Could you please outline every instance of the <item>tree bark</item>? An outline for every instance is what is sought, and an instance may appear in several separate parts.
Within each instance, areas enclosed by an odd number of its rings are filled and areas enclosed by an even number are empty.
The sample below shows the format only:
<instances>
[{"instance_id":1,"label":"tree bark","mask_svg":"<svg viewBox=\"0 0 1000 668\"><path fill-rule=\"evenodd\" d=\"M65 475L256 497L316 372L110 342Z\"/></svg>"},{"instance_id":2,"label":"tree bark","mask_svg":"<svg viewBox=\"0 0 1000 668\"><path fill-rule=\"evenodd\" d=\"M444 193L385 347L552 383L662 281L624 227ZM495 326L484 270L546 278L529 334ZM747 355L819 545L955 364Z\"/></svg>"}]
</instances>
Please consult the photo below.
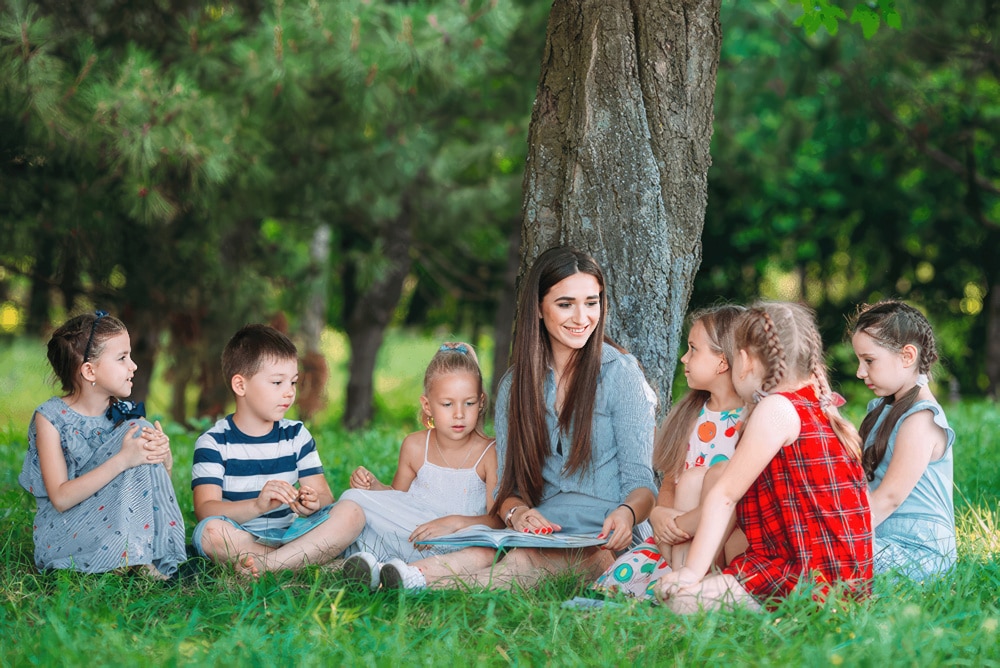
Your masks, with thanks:
<instances>
[{"instance_id":1,"label":"tree bark","mask_svg":"<svg viewBox=\"0 0 1000 668\"><path fill-rule=\"evenodd\" d=\"M987 395L995 401L1000 400L1000 281L994 281L990 287L986 300L986 346L985 355L986 359L985 368L988 381Z\"/></svg>"},{"instance_id":2,"label":"tree bark","mask_svg":"<svg viewBox=\"0 0 1000 668\"><path fill-rule=\"evenodd\" d=\"M327 277L330 251L331 229L329 224L324 223L317 226L310 244L310 284L301 326L305 349L302 358L302 373L300 378L299 407L299 417L307 421L326 406L325 388L329 373L327 363L321 349L321 339L323 330L326 324L327 306Z\"/></svg>"},{"instance_id":3,"label":"tree bark","mask_svg":"<svg viewBox=\"0 0 1000 668\"><path fill-rule=\"evenodd\" d=\"M404 281L409 272L412 263L409 252L412 241L410 202L408 196L404 201L401 213L391 230L380 236L385 242L384 257L386 269L374 282L356 295L349 312L345 327L350 343L351 355L343 421L345 427L350 430L359 429L369 423L373 415L374 383L374 372L377 354L383 342L385 331L389 324L400 298Z\"/></svg>"},{"instance_id":4,"label":"tree bark","mask_svg":"<svg viewBox=\"0 0 1000 668\"><path fill-rule=\"evenodd\" d=\"M521 259L521 276L540 252L557 244L572 244L593 254L605 271L609 301L608 334L636 355L661 399L661 412L669 406L683 320L701 257L701 235L706 205L715 84L721 41L720 0L556 0L551 11L540 79L532 115L524 188Z\"/></svg>"},{"instance_id":5,"label":"tree bark","mask_svg":"<svg viewBox=\"0 0 1000 668\"><path fill-rule=\"evenodd\" d=\"M508 256L501 287L497 297L497 306L494 322L494 345L493 374L490 384L490 399L495 399L500 380L509 365L511 340L514 323L513 315L516 309L515 290L518 273L520 230L517 225L512 225L508 241Z\"/></svg>"}]
</instances>

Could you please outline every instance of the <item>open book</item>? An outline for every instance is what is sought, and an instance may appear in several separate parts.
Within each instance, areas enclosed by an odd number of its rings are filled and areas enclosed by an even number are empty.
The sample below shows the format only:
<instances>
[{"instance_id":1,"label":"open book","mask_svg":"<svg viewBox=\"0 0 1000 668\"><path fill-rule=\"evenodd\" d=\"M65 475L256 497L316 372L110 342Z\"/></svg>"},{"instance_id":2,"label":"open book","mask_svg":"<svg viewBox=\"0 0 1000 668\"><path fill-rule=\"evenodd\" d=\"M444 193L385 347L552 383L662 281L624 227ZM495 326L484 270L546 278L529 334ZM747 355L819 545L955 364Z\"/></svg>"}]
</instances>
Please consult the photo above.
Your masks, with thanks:
<instances>
[{"instance_id":1,"label":"open book","mask_svg":"<svg viewBox=\"0 0 1000 668\"><path fill-rule=\"evenodd\" d=\"M257 542L269 547L279 547L307 533L327 520L329 517L330 506L320 509L311 515L307 516L296 516L291 524L280 537L258 537Z\"/></svg>"},{"instance_id":2,"label":"open book","mask_svg":"<svg viewBox=\"0 0 1000 668\"><path fill-rule=\"evenodd\" d=\"M587 535L556 533L542 535L520 532L509 529L493 529L484 525L474 525L452 534L415 542L416 545L446 545L464 547L474 546L500 548L528 547L573 549L603 545L608 542L606 538L599 538L594 535Z\"/></svg>"}]
</instances>

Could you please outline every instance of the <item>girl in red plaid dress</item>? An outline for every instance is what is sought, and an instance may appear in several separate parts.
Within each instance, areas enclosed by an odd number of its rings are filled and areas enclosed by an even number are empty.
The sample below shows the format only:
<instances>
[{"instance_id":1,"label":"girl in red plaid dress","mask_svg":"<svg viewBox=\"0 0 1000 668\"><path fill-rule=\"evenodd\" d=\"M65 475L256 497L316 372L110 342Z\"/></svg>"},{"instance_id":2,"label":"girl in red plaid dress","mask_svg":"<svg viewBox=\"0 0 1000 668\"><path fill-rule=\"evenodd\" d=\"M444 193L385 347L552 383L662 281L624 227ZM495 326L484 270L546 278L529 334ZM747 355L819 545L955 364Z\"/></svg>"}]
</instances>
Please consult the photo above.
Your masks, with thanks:
<instances>
[{"instance_id":1,"label":"girl in red plaid dress","mask_svg":"<svg viewBox=\"0 0 1000 668\"><path fill-rule=\"evenodd\" d=\"M872 575L872 529L866 479L860 460L860 440L856 429L837 412L827 378L820 336L810 309L791 303L762 303L748 310L737 323L735 334L736 356L731 367L736 391L747 400L751 411L734 457L702 504L696 533L685 565L660 579L656 595L675 611L684 613L727 606L744 606L758 609L767 601L786 597L798 586L808 587L815 597L824 597L831 585L842 583L858 594L867 592ZM734 519L745 534L748 548L719 573L708 574L714 559L734 528Z\"/></svg>"}]
</instances>

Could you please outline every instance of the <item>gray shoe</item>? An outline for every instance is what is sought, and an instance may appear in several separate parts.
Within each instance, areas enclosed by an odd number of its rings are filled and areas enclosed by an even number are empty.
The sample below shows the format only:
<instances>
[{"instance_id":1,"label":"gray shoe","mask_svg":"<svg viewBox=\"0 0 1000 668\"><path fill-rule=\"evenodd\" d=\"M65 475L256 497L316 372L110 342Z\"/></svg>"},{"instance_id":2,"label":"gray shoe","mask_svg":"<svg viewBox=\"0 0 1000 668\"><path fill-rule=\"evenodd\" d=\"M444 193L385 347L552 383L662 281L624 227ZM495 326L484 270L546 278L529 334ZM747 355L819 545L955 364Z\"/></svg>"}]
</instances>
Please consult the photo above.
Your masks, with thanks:
<instances>
[{"instance_id":1,"label":"gray shoe","mask_svg":"<svg viewBox=\"0 0 1000 668\"><path fill-rule=\"evenodd\" d=\"M393 558L385 563L381 569L379 579L382 587L386 589L398 589L417 590L426 588L427 582L420 570L397 558Z\"/></svg>"},{"instance_id":2,"label":"gray shoe","mask_svg":"<svg viewBox=\"0 0 1000 668\"><path fill-rule=\"evenodd\" d=\"M360 552L349 557L345 560L342 569L346 581L363 584L373 591L379 587L382 564L373 554L366 552Z\"/></svg>"}]
</instances>

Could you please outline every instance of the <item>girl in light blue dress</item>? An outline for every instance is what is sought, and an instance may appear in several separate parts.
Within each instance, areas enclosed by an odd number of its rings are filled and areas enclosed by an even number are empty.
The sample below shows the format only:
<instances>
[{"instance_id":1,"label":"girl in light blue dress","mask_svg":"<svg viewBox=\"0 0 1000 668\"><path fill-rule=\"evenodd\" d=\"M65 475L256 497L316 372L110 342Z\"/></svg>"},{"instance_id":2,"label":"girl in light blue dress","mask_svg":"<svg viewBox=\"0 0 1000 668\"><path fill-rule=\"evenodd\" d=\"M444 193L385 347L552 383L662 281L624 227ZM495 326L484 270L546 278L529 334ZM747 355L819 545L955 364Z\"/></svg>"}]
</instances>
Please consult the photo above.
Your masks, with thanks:
<instances>
[{"instance_id":1,"label":"girl in light blue dress","mask_svg":"<svg viewBox=\"0 0 1000 668\"><path fill-rule=\"evenodd\" d=\"M859 430L864 442L863 464L869 481L873 525L875 529L874 568L876 573L893 571L918 581L949 571L956 561L956 537L953 501L953 444L956 436L928 385L931 368L938 358L932 327L922 313L915 308L899 301L883 301L871 306L863 306L851 327L852 343L859 362L857 374L876 395Z\"/></svg>"},{"instance_id":2,"label":"girl in light blue dress","mask_svg":"<svg viewBox=\"0 0 1000 668\"><path fill-rule=\"evenodd\" d=\"M33 527L36 566L40 569L69 569L95 574L131 566L157 580L172 576L186 556L184 526L169 475L172 459L168 438L159 427L142 419L142 405L120 400L131 395L133 375L137 368L132 360L128 333L121 321L100 311L75 317L56 330L48 344L48 358L66 394L49 399L36 410L29 427L29 445L18 482L37 499L37 511Z\"/></svg>"}]
</instances>

